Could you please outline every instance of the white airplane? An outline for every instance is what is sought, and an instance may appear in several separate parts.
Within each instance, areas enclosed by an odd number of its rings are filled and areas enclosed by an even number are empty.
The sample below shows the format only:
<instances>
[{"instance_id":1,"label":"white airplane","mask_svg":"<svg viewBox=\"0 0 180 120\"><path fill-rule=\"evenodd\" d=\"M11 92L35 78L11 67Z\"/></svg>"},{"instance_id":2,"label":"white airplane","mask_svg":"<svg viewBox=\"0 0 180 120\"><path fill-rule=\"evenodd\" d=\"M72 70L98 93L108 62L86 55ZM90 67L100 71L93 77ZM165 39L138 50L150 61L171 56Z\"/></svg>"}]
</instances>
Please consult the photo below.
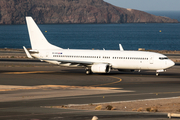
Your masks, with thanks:
<instances>
[{"instance_id":1,"label":"white airplane","mask_svg":"<svg viewBox=\"0 0 180 120\"><path fill-rule=\"evenodd\" d=\"M167 69L173 66L174 66L175 63L169 59L164 55L158 53L141 51L124 51L120 43L120 50L90 50L68 49L63 49L54 45L50 44L46 39L37 25L32 18L33 17L26 17L26 20L30 39L32 50L28 50L23 46L24 49L29 59L30 58L36 58L42 61L43 61L61 66L70 67L84 67L86 71L86 74L97 73L109 73L112 69L116 69L120 71L128 70L132 71L137 70L139 71L144 70L152 70L156 71L156 75L158 76L160 72L164 72Z\"/></svg>"}]
</instances>

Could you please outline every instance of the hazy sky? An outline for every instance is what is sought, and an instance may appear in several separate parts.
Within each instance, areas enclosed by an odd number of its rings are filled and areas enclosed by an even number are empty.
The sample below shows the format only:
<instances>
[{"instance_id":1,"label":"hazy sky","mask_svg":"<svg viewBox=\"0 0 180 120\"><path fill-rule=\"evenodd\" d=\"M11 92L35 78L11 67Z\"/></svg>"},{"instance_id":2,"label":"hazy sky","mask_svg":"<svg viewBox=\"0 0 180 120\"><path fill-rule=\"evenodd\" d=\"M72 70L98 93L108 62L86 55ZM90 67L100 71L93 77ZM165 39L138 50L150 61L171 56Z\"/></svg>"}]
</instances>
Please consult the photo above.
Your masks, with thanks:
<instances>
[{"instance_id":1,"label":"hazy sky","mask_svg":"<svg viewBox=\"0 0 180 120\"><path fill-rule=\"evenodd\" d=\"M130 8L139 10L148 11L180 11L180 0L103 0L114 5L125 8Z\"/></svg>"}]
</instances>

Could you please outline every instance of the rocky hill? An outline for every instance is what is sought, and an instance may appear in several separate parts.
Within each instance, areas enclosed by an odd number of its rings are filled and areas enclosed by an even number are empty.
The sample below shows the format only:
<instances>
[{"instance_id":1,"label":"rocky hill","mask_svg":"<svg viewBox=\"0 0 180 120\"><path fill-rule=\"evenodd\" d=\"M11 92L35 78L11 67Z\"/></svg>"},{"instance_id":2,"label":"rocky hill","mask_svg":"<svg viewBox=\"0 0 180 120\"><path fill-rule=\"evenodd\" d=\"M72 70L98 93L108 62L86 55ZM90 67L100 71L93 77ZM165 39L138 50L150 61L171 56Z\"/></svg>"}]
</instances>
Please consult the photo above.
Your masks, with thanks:
<instances>
[{"instance_id":1,"label":"rocky hill","mask_svg":"<svg viewBox=\"0 0 180 120\"><path fill-rule=\"evenodd\" d=\"M32 16L35 20L36 22L40 24L49 23L177 23L178 21L170 18L157 16L140 11L131 9L127 9L114 6L101 0L0 0L0 24L25 24L25 16Z\"/></svg>"}]
</instances>

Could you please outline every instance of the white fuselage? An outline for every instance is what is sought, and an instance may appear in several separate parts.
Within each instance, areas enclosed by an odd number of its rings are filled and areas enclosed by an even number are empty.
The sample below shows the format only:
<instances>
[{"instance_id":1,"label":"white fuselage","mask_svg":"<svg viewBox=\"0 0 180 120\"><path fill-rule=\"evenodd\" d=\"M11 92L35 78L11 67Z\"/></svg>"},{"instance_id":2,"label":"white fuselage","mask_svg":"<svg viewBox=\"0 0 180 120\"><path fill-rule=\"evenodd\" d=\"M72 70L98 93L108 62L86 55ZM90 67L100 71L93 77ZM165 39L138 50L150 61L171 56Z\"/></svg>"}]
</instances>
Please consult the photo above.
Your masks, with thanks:
<instances>
[{"instance_id":1,"label":"white fuselage","mask_svg":"<svg viewBox=\"0 0 180 120\"><path fill-rule=\"evenodd\" d=\"M79 63L84 63L95 64L104 63L108 64L114 69L123 69L142 70L161 70L166 69L174 65L174 62L169 59L164 55L157 53L152 52L134 51L129 51L101 50L76 50L66 49L63 49L59 50L39 50L39 54L32 54L32 56L48 62L53 62L60 65L64 65L64 63L72 63L67 65L68 66L72 66ZM62 62L57 62L60 61Z\"/></svg>"}]
</instances>

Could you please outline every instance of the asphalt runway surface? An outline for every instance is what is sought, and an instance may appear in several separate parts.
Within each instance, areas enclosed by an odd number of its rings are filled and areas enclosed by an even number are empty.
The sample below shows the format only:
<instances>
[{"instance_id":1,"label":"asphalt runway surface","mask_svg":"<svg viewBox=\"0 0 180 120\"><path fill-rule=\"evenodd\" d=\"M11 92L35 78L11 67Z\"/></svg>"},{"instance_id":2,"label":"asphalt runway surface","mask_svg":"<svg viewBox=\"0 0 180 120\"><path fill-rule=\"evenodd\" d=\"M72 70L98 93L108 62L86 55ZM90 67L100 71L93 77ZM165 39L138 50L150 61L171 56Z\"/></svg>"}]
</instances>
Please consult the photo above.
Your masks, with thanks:
<instances>
[{"instance_id":1,"label":"asphalt runway surface","mask_svg":"<svg viewBox=\"0 0 180 120\"><path fill-rule=\"evenodd\" d=\"M107 111L74 110L70 109L63 109L45 108L42 106L58 106L72 104L86 104L107 102L136 100L147 99L165 98L172 97L176 97L180 96L180 67L178 64L164 73L162 73L157 77L153 71L141 72L132 72L134 73L127 72L123 72L113 71L109 74L99 74L85 75L85 70L82 68L67 68L56 66L46 63L35 60L9 59L0 59L0 120L69 120L91 120L93 116L97 116L101 120L128 120L132 119L134 120L145 119L152 120L159 119L163 120L168 119L167 114L161 113L147 113L129 112Z\"/></svg>"}]
</instances>

